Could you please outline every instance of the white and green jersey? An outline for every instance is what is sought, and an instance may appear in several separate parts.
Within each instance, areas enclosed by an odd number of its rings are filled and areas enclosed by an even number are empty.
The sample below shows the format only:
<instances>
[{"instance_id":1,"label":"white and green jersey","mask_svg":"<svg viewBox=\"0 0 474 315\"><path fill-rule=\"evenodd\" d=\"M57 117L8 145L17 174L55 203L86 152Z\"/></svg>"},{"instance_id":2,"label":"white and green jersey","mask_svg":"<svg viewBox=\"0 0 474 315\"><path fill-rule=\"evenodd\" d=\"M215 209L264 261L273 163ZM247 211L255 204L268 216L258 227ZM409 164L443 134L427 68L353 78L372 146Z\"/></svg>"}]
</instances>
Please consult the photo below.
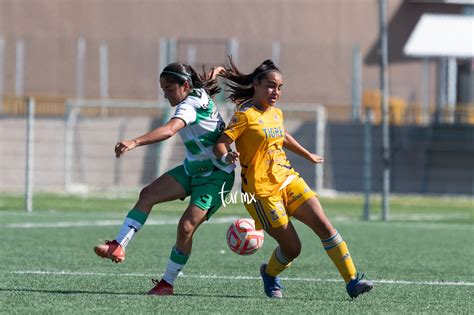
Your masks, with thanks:
<instances>
[{"instance_id":1,"label":"white and green jersey","mask_svg":"<svg viewBox=\"0 0 474 315\"><path fill-rule=\"evenodd\" d=\"M225 124L213 101L203 89L195 89L182 102L178 104L175 112L172 118L178 118L184 121L186 126L179 131L181 137L186 148L186 157L184 161L184 165L186 172L189 176L208 176L212 173L214 166L230 174L235 167L233 164L225 164L216 158L213 152L213 147L225 128Z\"/></svg>"}]
</instances>

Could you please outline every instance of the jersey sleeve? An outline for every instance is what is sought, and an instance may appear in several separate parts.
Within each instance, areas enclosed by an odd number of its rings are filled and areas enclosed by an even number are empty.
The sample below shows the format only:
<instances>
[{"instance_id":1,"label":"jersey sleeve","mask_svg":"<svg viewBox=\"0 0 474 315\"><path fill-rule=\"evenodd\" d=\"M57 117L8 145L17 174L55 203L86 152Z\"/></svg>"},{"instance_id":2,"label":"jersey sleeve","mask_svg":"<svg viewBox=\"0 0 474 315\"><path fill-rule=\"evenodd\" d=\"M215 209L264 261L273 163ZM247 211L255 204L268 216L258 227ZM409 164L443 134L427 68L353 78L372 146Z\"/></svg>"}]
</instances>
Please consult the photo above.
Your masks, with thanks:
<instances>
[{"instance_id":1,"label":"jersey sleeve","mask_svg":"<svg viewBox=\"0 0 474 315\"><path fill-rule=\"evenodd\" d=\"M278 112L279 115L283 122L284 118L283 111L279 108L277 108Z\"/></svg>"},{"instance_id":2,"label":"jersey sleeve","mask_svg":"<svg viewBox=\"0 0 474 315\"><path fill-rule=\"evenodd\" d=\"M232 117L230 122L226 129L224 130L224 134L225 134L234 141L241 135L246 128L248 124L248 120L247 117L244 112L235 112L233 117Z\"/></svg>"},{"instance_id":3,"label":"jersey sleeve","mask_svg":"<svg viewBox=\"0 0 474 315\"><path fill-rule=\"evenodd\" d=\"M178 118L184 121L186 125L190 124L196 121L197 114L196 111L195 107L191 104L187 103L182 103L178 105L174 114L171 118Z\"/></svg>"}]
</instances>

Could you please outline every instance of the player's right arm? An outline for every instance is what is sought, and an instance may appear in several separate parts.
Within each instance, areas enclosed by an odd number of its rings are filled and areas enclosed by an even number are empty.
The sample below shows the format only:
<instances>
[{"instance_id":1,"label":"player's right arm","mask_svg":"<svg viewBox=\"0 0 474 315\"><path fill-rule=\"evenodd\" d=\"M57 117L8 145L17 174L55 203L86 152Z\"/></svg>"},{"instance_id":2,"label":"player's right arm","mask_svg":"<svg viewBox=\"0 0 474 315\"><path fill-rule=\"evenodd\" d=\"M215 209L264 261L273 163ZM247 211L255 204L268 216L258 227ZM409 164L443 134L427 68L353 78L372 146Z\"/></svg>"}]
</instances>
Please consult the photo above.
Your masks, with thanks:
<instances>
[{"instance_id":1,"label":"player's right arm","mask_svg":"<svg viewBox=\"0 0 474 315\"><path fill-rule=\"evenodd\" d=\"M218 75L224 72L225 72L225 68L221 66L217 66L213 68L212 68L208 75L210 78L210 80L212 80L216 79Z\"/></svg>"},{"instance_id":2,"label":"player's right arm","mask_svg":"<svg viewBox=\"0 0 474 315\"><path fill-rule=\"evenodd\" d=\"M117 143L115 147L115 152L117 159L126 152L132 150L136 147L146 145L163 141L175 135L178 131L186 126L186 123L182 119L178 118L173 118L164 125L157 128L145 134L131 140L122 141Z\"/></svg>"}]
</instances>

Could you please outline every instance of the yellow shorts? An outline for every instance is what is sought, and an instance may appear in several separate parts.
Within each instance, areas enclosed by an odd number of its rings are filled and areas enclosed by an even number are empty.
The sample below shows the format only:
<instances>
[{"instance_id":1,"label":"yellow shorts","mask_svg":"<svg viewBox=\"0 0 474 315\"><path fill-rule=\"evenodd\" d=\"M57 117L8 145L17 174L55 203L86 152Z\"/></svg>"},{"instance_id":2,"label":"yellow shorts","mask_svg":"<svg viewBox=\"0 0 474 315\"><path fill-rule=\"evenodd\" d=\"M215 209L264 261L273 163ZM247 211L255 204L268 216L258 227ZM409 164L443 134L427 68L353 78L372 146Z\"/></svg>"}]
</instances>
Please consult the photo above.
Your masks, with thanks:
<instances>
[{"instance_id":1,"label":"yellow shorts","mask_svg":"<svg viewBox=\"0 0 474 315\"><path fill-rule=\"evenodd\" d=\"M266 229L279 227L289 223L289 218L299 206L301 206L306 200L318 195L313 191L312 191L302 177L296 177L285 187L281 189L274 195L266 197L255 196L251 203L244 203L245 207L256 223L256 229Z\"/></svg>"}]
</instances>

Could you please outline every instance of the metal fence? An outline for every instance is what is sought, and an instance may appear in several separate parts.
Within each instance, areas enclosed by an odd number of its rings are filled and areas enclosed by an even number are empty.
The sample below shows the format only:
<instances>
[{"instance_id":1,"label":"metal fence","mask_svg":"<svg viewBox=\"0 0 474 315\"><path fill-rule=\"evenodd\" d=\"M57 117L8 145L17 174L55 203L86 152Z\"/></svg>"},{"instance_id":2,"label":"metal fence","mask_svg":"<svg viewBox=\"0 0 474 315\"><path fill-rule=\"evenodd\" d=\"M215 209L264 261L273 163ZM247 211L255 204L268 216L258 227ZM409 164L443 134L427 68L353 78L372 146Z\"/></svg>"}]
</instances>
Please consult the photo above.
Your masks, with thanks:
<instances>
[{"instance_id":1,"label":"metal fence","mask_svg":"<svg viewBox=\"0 0 474 315\"><path fill-rule=\"evenodd\" d=\"M105 100L68 99L49 101L44 98L14 98L8 111L0 117L0 192L25 192L29 197L35 192L70 192L75 193L136 191L167 170L181 163L184 158L184 148L177 136L159 144L138 148L119 159L114 158L114 146L117 141L136 137L162 124L170 118L170 106L157 102L130 100ZM373 123L341 122L328 120L328 107L316 104L283 104L286 129L308 150L324 156L326 162L322 165L315 165L290 152L286 152L294 167L314 189L323 194L330 190L342 192L380 192L382 179L381 136L381 126ZM430 126L402 125L391 125L391 191L397 193L474 195L474 125L435 124ZM222 103L217 105L226 122L230 119L234 107ZM240 183L237 175L234 189L238 189Z\"/></svg>"},{"instance_id":2,"label":"metal fence","mask_svg":"<svg viewBox=\"0 0 474 315\"><path fill-rule=\"evenodd\" d=\"M33 98L17 99L16 110L9 115L3 115L0 119L0 168L0 191L15 192L25 191L29 194L35 192L77 192L84 193L102 191L123 191L136 190L150 182L167 170L182 163L184 156L184 147L177 136L158 144L138 148L119 159L114 157L114 146L117 141L134 138L165 123L170 117L172 108L167 104L134 100L106 100L66 99L62 107L39 103ZM324 107L317 104L282 104L286 119L286 128L290 133L299 131L303 125L308 124L312 129L306 129L312 149L324 154L324 146L326 117ZM323 167L314 165L308 171L308 180L312 187L319 190L323 189ZM233 107L229 104L217 104L224 119L228 121L232 117ZM235 188L240 185L240 177L236 178Z\"/></svg>"}]
</instances>

